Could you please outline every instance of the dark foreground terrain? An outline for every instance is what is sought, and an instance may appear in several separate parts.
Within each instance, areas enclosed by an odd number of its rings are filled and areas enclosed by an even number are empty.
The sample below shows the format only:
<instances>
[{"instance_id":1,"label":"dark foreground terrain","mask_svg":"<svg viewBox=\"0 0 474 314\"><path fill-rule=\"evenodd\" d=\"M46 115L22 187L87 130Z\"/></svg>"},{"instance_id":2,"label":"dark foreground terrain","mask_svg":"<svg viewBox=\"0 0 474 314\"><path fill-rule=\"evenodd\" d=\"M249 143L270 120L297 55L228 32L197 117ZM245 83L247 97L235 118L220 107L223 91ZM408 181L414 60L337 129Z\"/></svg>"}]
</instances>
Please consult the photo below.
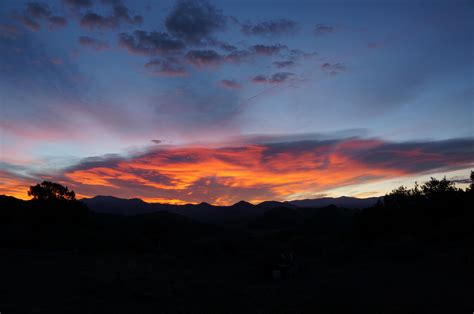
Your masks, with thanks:
<instances>
[{"instance_id":1,"label":"dark foreground terrain","mask_svg":"<svg viewBox=\"0 0 474 314\"><path fill-rule=\"evenodd\" d=\"M154 254L90 253L67 251L2 250L0 303L3 313L316 313L472 313L474 286L473 266L464 260L462 248L433 248L432 252L419 252L421 256L413 257L374 256L368 255L348 258L340 256L329 260L309 257L301 258L302 269L291 278L277 281L262 276L258 251L236 256L201 256L177 257Z\"/></svg>"},{"instance_id":2,"label":"dark foreground terrain","mask_svg":"<svg viewBox=\"0 0 474 314\"><path fill-rule=\"evenodd\" d=\"M472 208L472 192L442 186L442 181L429 190L396 190L375 206L363 210L345 209L332 206L310 209L278 207L266 211L259 217L233 226L204 223L176 214L164 211L133 216L94 213L78 201L22 201L9 197L1 197L0 266L0 310L1 314L16 313L472 313L474 309L474 217ZM282 256L293 255L289 268L281 268Z\"/></svg>"}]
</instances>

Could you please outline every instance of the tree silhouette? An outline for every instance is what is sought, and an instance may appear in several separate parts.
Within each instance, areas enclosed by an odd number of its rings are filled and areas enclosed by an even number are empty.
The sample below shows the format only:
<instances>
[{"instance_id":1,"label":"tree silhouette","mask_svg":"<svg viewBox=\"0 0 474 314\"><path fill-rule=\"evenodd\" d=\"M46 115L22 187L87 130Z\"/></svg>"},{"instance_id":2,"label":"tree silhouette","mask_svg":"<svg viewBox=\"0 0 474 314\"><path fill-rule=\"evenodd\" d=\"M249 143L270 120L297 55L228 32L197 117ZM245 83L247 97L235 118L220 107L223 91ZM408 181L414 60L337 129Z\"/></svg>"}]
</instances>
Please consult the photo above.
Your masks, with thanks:
<instances>
[{"instance_id":1,"label":"tree silhouette","mask_svg":"<svg viewBox=\"0 0 474 314\"><path fill-rule=\"evenodd\" d=\"M54 182L46 181L41 182L43 183L31 186L28 192L28 196L32 196L34 200L42 200L47 201L54 200L58 200L75 201L75 192L71 190L71 191L66 187Z\"/></svg>"},{"instance_id":2,"label":"tree silhouette","mask_svg":"<svg viewBox=\"0 0 474 314\"><path fill-rule=\"evenodd\" d=\"M442 180L438 180L432 177L429 181L425 183L422 187L423 194L429 197L431 195L436 195L453 192L457 192L454 182L447 180L445 176Z\"/></svg>"}]
</instances>

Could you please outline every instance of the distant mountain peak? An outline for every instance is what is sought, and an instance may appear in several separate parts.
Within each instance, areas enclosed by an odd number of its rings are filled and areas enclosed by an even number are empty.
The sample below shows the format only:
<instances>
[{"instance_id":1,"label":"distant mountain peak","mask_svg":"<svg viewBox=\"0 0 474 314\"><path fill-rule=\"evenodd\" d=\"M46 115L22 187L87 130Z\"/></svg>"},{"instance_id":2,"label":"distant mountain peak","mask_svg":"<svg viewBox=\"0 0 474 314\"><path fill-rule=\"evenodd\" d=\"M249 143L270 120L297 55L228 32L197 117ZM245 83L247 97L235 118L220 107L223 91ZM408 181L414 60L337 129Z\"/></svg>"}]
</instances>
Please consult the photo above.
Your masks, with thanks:
<instances>
[{"instance_id":1,"label":"distant mountain peak","mask_svg":"<svg viewBox=\"0 0 474 314\"><path fill-rule=\"evenodd\" d=\"M129 201L132 201L142 203L148 203L143 200L139 198L130 198Z\"/></svg>"},{"instance_id":2,"label":"distant mountain peak","mask_svg":"<svg viewBox=\"0 0 474 314\"><path fill-rule=\"evenodd\" d=\"M202 202L196 205L201 206L214 206L206 202Z\"/></svg>"},{"instance_id":3,"label":"distant mountain peak","mask_svg":"<svg viewBox=\"0 0 474 314\"><path fill-rule=\"evenodd\" d=\"M249 206L251 207L256 206L246 201L242 200L232 205L232 207L240 207L244 206L249 207Z\"/></svg>"},{"instance_id":4,"label":"distant mountain peak","mask_svg":"<svg viewBox=\"0 0 474 314\"><path fill-rule=\"evenodd\" d=\"M83 199L96 200L124 200L124 199L113 196L107 195L96 195L96 196L89 198L85 198Z\"/></svg>"}]
</instances>

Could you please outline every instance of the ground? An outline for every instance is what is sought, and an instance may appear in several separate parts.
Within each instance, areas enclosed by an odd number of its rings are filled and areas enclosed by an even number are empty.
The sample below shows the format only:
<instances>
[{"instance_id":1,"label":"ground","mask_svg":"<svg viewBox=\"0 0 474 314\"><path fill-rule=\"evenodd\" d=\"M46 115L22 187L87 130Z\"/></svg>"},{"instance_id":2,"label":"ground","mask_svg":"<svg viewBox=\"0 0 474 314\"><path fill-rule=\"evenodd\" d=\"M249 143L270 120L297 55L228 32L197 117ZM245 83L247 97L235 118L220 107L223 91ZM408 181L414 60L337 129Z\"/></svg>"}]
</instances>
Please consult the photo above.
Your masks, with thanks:
<instances>
[{"instance_id":1,"label":"ground","mask_svg":"<svg viewBox=\"0 0 474 314\"><path fill-rule=\"evenodd\" d=\"M474 265L462 248L446 248L426 250L416 256L387 257L369 250L359 252L353 256L309 257L299 257L299 271L293 278L273 281L267 274L264 263L258 256L258 252L249 252L216 256L200 255L179 257L155 253L131 254L122 252L99 252L24 250L2 249L0 265L0 310L1 314L18 313L317 313L471 313L474 309Z\"/></svg>"}]
</instances>

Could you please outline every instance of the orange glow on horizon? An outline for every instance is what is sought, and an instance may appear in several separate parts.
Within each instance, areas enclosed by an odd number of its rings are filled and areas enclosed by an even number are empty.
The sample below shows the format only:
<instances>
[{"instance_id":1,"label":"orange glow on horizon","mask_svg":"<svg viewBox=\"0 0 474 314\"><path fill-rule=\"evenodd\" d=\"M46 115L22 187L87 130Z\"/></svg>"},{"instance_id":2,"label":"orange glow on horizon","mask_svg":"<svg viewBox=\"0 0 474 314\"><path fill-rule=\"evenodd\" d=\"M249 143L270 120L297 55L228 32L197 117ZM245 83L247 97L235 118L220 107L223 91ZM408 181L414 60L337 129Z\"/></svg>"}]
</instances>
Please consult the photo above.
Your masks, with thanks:
<instances>
[{"instance_id":1,"label":"orange glow on horizon","mask_svg":"<svg viewBox=\"0 0 474 314\"><path fill-rule=\"evenodd\" d=\"M378 140L350 139L336 142L286 143L278 145L267 144L217 148L213 147L166 147L126 159L98 162L90 167L84 166L61 173L58 179L50 178L75 190L78 196L111 195L123 198L139 198L147 202L175 204L196 204L204 201L216 205L231 205L241 200L245 200L255 204L265 200L284 201L305 198L323 194L329 191L340 188L404 177L419 173L426 163L461 168L472 164L468 156L448 156L418 147L398 149L394 146ZM0 172L0 192L23 199L28 199L27 192L29 186L38 183L16 177L4 172ZM358 191L352 194L361 197L373 196L382 190L377 184L371 191Z\"/></svg>"},{"instance_id":2,"label":"orange glow on horizon","mask_svg":"<svg viewBox=\"0 0 474 314\"><path fill-rule=\"evenodd\" d=\"M29 188L32 184L23 180L18 179L13 177L6 172L0 171L0 194L2 194L15 197L16 198L24 200L28 200L32 198L27 194Z\"/></svg>"},{"instance_id":3,"label":"orange glow on horizon","mask_svg":"<svg viewBox=\"0 0 474 314\"><path fill-rule=\"evenodd\" d=\"M112 168L97 167L73 171L64 175L69 179L78 184L108 187L117 190L129 185L151 187L164 196L159 197L144 195L138 197L151 202L164 202L174 204L197 203L201 201L209 201L217 205L229 205L240 199L246 199L251 202L257 202L262 199L285 200L292 195L306 193L310 191L320 191L340 186L354 184L362 177L369 177L381 179L405 175L405 172L395 169L383 169L364 164L345 155L340 151L353 148L356 143L347 143L342 147L329 149L323 146L304 152L285 151L269 155L269 147L254 145L238 148L177 148L158 151L120 162ZM374 141L360 143L362 147L378 145ZM209 196L215 187L222 191L220 195ZM173 197L165 197L163 191L173 191ZM264 190L263 196L254 191ZM162 178L161 182L157 182L157 177Z\"/></svg>"}]
</instances>

